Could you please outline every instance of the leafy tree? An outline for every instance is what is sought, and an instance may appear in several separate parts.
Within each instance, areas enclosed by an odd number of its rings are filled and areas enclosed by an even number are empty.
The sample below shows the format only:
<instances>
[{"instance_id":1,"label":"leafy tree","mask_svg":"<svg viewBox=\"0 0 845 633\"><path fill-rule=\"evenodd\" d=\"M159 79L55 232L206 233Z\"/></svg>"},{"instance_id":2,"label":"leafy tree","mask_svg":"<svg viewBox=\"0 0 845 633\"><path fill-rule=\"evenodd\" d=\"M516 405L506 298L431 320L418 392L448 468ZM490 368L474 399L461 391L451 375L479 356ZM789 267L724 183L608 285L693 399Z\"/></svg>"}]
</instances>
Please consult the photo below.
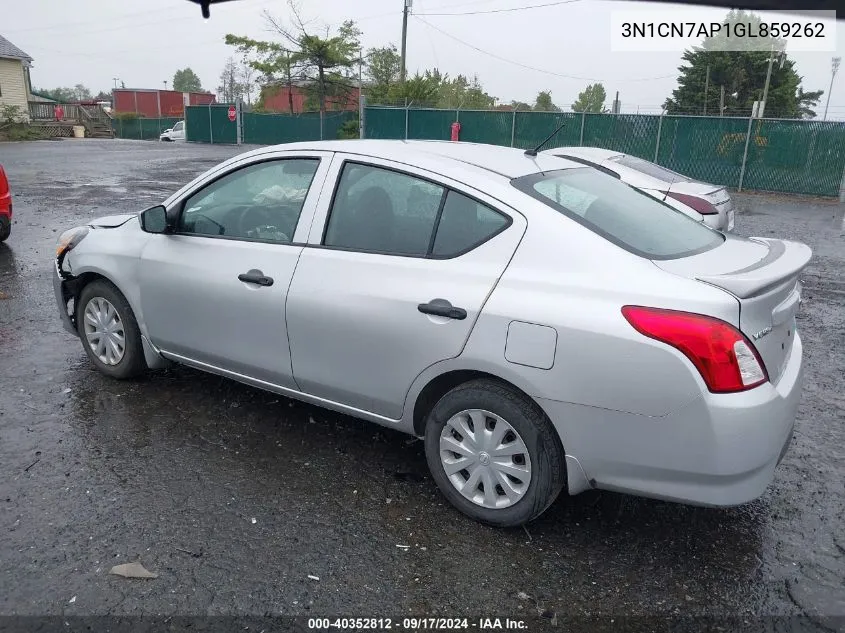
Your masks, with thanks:
<instances>
[{"instance_id":1,"label":"leafy tree","mask_svg":"<svg viewBox=\"0 0 845 633\"><path fill-rule=\"evenodd\" d=\"M441 76L438 70L434 69L431 77L440 78L440 86L438 92L438 107L444 108L467 109L488 109L494 106L495 98L486 93L477 76L473 76L472 81L463 75L459 75L453 79L449 79L448 74Z\"/></svg>"},{"instance_id":2,"label":"leafy tree","mask_svg":"<svg viewBox=\"0 0 845 633\"><path fill-rule=\"evenodd\" d=\"M220 84L217 89L218 93L218 100L230 103L242 99L246 88L241 80L241 72L239 66L233 57L229 56L220 75Z\"/></svg>"},{"instance_id":3,"label":"leafy tree","mask_svg":"<svg viewBox=\"0 0 845 633\"><path fill-rule=\"evenodd\" d=\"M805 92L801 86L801 78L795 70L795 64L783 51L783 42L775 38L747 38L742 41L746 50L715 50L725 37L722 33L713 38L705 38L701 45L685 51L682 56L684 63L679 69L678 86L663 105L668 113L689 113L718 115L720 106L721 86L725 89L724 114L748 116L752 110L754 101L762 99L770 59L774 58L764 115L771 117L794 118L814 116L813 108L822 96L823 90ZM725 22L737 22L759 24L761 18L751 13L735 10L728 13ZM709 84L705 102L708 68L709 66Z\"/></svg>"},{"instance_id":4,"label":"leafy tree","mask_svg":"<svg viewBox=\"0 0 845 633\"><path fill-rule=\"evenodd\" d=\"M423 74L416 73L413 77L407 79L402 83L398 82L392 85L388 93L388 100L396 102L403 101L409 104L422 105L436 105L441 82L441 78L430 71L427 71Z\"/></svg>"},{"instance_id":5,"label":"leafy tree","mask_svg":"<svg viewBox=\"0 0 845 633\"><path fill-rule=\"evenodd\" d=\"M574 112L601 113L608 111L604 107L606 96L606 92L604 86L600 82L595 84L589 84L584 90L580 92L575 102L571 107Z\"/></svg>"},{"instance_id":6,"label":"leafy tree","mask_svg":"<svg viewBox=\"0 0 845 633\"><path fill-rule=\"evenodd\" d=\"M107 91L101 91L93 97L93 100L98 101L112 101L112 93Z\"/></svg>"},{"instance_id":7,"label":"leafy tree","mask_svg":"<svg viewBox=\"0 0 845 633\"><path fill-rule=\"evenodd\" d=\"M194 71L191 68L187 67L176 71L173 77L172 84L172 89L176 91L187 92L198 92L202 91L201 81Z\"/></svg>"},{"instance_id":8,"label":"leafy tree","mask_svg":"<svg viewBox=\"0 0 845 633\"><path fill-rule=\"evenodd\" d=\"M306 92L315 95L320 111L325 113L327 97L337 97L339 92L348 93L352 86L351 69L358 60L360 31L353 21L346 21L337 30L336 34L322 37L310 32L303 21L295 4L291 1L289 5L295 23L293 27L287 26L265 11L265 19L271 28L281 36L281 42L260 41L230 34L226 36L226 43L236 46L243 52L254 56L249 65L265 75L265 79L283 77L287 85L291 88L296 72L307 81ZM293 111L292 97L289 103Z\"/></svg>"},{"instance_id":9,"label":"leafy tree","mask_svg":"<svg viewBox=\"0 0 845 633\"><path fill-rule=\"evenodd\" d=\"M82 84L77 84L71 88L65 87L59 87L52 89L40 89L34 90L34 92L61 103L65 103L79 101L87 101L92 99L92 94L90 90Z\"/></svg>"},{"instance_id":10,"label":"leafy tree","mask_svg":"<svg viewBox=\"0 0 845 633\"><path fill-rule=\"evenodd\" d=\"M529 111L533 108L527 103L519 101L512 101L510 105L513 110L524 111Z\"/></svg>"},{"instance_id":11,"label":"leafy tree","mask_svg":"<svg viewBox=\"0 0 845 633\"><path fill-rule=\"evenodd\" d=\"M366 74L369 84L367 91L368 100L372 103L384 102L388 100L391 89L398 83L401 73L401 60L394 43L387 46L379 48L372 48L367 52Z\"/></svg>"},{"instance_id":12,"label":"leafy tree","mask_svg":"<svg viewBox=\"0 0 845 633\"><path fill-rule=\"evenodd\" d=\"M555 112L559 112L560 108L553 103L550 91L541 91L537 95L533 109L536 111Z\"/></svg>"}]
</instances>

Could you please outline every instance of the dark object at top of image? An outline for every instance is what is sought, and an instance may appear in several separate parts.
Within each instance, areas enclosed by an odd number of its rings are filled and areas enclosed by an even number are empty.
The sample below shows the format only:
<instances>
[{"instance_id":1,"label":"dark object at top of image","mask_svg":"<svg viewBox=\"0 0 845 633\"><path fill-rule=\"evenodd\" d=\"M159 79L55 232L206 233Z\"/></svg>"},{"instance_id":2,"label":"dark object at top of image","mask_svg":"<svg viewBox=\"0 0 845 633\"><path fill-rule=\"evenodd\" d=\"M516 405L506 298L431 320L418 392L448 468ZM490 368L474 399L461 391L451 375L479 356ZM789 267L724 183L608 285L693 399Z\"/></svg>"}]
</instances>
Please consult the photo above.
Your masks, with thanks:
<instances>
[{"instance_id":1,"label":"dark object at top of image","mask_svg":"<svg viewBox=\"0 0 845 633\"><path fill-rule=\"evenodd\" d=\"M188 0L200 5L202 13L202 16L206 19L210 17L210 5L229 1L231 0Z\"/></svg>"}]
</instances>

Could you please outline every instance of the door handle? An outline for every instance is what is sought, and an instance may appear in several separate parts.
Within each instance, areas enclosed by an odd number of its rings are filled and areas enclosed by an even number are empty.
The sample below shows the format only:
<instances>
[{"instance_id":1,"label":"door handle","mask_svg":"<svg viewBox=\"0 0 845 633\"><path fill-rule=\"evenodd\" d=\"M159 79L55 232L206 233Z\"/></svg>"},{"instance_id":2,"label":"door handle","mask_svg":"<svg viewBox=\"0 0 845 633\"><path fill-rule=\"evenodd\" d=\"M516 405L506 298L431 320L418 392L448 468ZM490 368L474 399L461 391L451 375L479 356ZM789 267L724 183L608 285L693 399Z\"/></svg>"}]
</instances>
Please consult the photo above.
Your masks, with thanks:
<instances>
[{"instance_id":1,"label":"door handle","mask_svg":"<svg viewBox=\"0 0 845 633\"><path fill-rule=\"evenodd\" d=\"M444 317L452 319L461 320L466 319L468 313L465 309L457 307L453 307L449 301L442 299L435 299L427 303L418 304L418 309L421 313Z\"/></svg>"},{"instance_id":2,"label":"door handle","mask_svg":"<svg viewBox=\"0 0 845 633\"><path fill-rule=\"evenodd\" d=\"M239 274L238 279L243 282L255 284L262 286L272 286L274 282L273 278L264 275L262 271L256 269L252 269L246 273Z\"/></svg>"}]
</instances>

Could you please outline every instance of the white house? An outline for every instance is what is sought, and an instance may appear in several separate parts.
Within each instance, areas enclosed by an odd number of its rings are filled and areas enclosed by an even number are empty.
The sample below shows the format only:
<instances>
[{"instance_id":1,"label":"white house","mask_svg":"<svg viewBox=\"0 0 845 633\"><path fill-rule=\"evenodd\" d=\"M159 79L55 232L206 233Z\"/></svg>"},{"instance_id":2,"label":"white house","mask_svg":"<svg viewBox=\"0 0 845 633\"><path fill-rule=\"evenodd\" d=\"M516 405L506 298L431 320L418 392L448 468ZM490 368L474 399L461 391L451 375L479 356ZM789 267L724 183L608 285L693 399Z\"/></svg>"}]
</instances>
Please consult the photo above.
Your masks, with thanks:
<instances>
[{"instance_id":1,"label":"white house","mask_svg":"<svg viewBox=\"0 0 845 633\"><path fill-rule=\"evenodd\" d=\"M0 110L5 105L19 106L21 119L29 120L29 111L28 102L31 89L29 71L32 61L30 56L0 35Z\"/></svg>"}]
</instances>

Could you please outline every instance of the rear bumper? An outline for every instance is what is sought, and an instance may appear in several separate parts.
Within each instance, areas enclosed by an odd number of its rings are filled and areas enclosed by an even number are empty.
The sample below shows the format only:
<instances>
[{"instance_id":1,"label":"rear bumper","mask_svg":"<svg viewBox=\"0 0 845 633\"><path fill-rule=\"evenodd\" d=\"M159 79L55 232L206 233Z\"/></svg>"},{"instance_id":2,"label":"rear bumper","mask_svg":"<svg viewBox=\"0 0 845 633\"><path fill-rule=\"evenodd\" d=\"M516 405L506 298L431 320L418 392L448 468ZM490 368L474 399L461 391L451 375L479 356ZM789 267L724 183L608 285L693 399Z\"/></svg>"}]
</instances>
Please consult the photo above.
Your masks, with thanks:
<instances>
[{"instance_id":1,"label":"rear bumper","mask_svg":"<svg viewBox=\"0 0 845 633\"><path fill-rule=\"evenodd\" d=\"M74 280L62 278L59 273L58 264L54 262L52 273L53 287L59 313L64 329L78 337L78 333L73 318L68 311L68 303L75 295Z\"/></svg>"},{"instance_id":2,"label":"rear bumper","mask_svg":"<svg viewBox=\"0 0 845 633\"><path fill-rule=\"evenodd\" d=\"M735 394L705 394L681 409L665 417L656 418L544 400L537 400L550 417L561 436L567 455L577 459L592 487L699 505L727 506L745 503L760 496L773 479L775 468L785 454L791 439L803 381L803 352L801 338L796 334L790 359L777 384L767 383L749 391Z\"/></svg>"}]
</instances>

